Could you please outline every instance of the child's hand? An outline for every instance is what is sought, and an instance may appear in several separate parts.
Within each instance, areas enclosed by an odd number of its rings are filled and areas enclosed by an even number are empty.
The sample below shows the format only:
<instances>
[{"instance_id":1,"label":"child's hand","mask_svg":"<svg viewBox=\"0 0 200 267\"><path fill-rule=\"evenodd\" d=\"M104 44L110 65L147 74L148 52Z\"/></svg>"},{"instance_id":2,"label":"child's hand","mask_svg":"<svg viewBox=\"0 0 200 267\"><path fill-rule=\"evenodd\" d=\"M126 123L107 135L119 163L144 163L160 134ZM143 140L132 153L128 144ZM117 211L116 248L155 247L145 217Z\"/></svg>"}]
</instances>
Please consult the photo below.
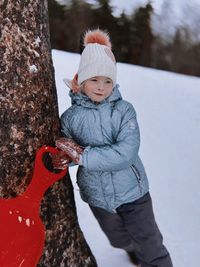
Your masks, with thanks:
<instances>
[{"instance_id":1,"label":"child's hand","mask_svg":"<svg viewBox=\"0 0 200 267\"><path fill-rule=\"evenodd\" d=\"M85 149L78 144L73 141L73 139L65 138L61 138L56 141L56 146L67 154L70 159L76 164L79 164L80 158L84 150Z\"/></svg>"},{"instance_id":2,"label":"child's hand","mask_svg":"<svg viewBox=\"0 0 200 267\"><path fill-rule=\"evenodd\" d=\"M53 164L54 169L64 169L68 167L68 165L71 161L67 154L63 151L61 150L56 154L51 154L52 162L52 166Z\"/></svg>"}]
</instances>

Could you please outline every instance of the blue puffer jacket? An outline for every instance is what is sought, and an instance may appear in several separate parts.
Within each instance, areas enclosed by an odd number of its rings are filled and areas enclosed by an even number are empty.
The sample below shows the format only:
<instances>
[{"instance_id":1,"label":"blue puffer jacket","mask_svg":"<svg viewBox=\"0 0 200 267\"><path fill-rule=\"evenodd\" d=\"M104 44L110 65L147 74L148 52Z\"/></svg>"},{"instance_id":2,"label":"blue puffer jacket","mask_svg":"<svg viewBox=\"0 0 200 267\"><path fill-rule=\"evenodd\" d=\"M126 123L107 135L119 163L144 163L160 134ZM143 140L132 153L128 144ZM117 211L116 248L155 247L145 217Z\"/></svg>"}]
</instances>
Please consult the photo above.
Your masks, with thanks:
<instances>
[{"instance_id":1,"label":"blue puffer jacket","mask_svg":"<svg viewBox=\"0 0 200 267\"><path fill-rule=\"evenodd\" d=\"M141 197L148 192L148 180L142 163L138 155L140 141L140 137L138 125L136 118L136 113L132 105L128 102L122 99L117 85L113 90L112 94L105 100L98 105L93 102L86 96L80 93L75 94L70 91L69 95L72 97L72 106L64 112L61 118L62 130L64 137L73 138L79 144L85 148L82 158L82 166L79 166L77 174L77 181L79 186L82 199L91 205L103 208L113 213L117 207L125 203L131 202Z\"/></svg>"}]
</instances>

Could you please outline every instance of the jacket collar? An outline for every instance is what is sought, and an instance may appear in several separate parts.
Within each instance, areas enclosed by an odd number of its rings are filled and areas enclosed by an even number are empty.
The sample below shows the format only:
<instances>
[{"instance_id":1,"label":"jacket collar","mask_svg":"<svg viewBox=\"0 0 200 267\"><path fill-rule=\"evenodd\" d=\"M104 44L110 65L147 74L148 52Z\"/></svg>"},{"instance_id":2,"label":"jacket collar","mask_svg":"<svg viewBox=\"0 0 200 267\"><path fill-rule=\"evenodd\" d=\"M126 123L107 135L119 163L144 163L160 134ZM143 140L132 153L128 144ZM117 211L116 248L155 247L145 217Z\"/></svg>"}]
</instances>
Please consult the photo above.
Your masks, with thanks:
<instances>
[{"instance_id":1,"label":"jacket collar","mask_svg":"<svg viewBox=\"0 0 200 267\"><path fill-rule=\"evenodd\" d=\"M90 108L97 108L105 103L109 103L118 101L118 100L122 99L121 93L120 93L119 89L119 85L117 84L113 89L112 94L107 98L98 104L97 104L94 102L87 96L81 93L82 92L77 93L73 93L72 90L70 90L69 95L71 97L71 101L72 105L75 104Z\"/></svg>"}]
</instances>

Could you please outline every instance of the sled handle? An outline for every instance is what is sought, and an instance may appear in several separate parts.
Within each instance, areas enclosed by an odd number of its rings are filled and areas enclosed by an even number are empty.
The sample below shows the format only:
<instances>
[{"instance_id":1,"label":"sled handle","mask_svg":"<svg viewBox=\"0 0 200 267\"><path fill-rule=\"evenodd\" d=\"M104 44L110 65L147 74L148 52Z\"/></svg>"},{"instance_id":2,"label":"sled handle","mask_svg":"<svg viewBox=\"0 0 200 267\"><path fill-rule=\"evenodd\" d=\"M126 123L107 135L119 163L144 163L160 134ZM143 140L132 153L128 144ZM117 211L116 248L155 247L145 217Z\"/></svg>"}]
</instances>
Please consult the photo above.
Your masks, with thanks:
<instances>
[{"instance_id":1,"label":"sled handle","mask_svg":"<svg viewBox=\"0 0 200 267\"><path fill-rule=\"evenodd\" d=\"M63 170L58 173L54 173L48 170L45 166L43 162L43 157L45 153L48 153L57 154L59 150L56 148L48 146L42 146L37 152L36 154L35 161L34 171L32 179L26 190L23 194L22 197L30 200L33 207L33 203L37 208L37 203L40 202L46 190L57 181L66 175L68 168L67 168Z\"/></svg>"},{"instance_id":2,"label":"sled handle","mask_svg":"<svg viewBox=\"0 0 200 267\"><path fill-rule=\"evenodd\" d=\"M35 173L36 175L48 177L48 178L53 180L52 182L61 178L65 175L66 175L68 168L66 167L67 168L63 170L58 173L54 173L48 170L45 166L43 162L43 158L44 154L49 153L53 154L57 154L59 151L57 148L49 146L42 146L37 152L35 160Z\"/></svg>"}]
</instances>

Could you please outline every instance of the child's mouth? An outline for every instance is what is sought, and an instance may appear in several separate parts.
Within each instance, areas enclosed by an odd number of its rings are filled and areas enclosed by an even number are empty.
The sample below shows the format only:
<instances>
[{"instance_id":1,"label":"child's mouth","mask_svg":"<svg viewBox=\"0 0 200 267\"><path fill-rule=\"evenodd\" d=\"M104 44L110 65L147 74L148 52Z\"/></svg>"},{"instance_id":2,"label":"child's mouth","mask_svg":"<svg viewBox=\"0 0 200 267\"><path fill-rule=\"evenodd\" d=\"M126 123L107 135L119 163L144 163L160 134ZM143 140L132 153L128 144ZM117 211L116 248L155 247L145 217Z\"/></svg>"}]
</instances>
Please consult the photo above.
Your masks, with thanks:
<instances>
[{"instance_id":1,"label":"child's mouth","mask_svg":"<svg viewBox=\"0 0 200 267\"><path fill-rule=\"evenodd\" d=\"M103 94L98 93L94 93L98 96L103 96Z\"/></svg>"}]
</instances>

